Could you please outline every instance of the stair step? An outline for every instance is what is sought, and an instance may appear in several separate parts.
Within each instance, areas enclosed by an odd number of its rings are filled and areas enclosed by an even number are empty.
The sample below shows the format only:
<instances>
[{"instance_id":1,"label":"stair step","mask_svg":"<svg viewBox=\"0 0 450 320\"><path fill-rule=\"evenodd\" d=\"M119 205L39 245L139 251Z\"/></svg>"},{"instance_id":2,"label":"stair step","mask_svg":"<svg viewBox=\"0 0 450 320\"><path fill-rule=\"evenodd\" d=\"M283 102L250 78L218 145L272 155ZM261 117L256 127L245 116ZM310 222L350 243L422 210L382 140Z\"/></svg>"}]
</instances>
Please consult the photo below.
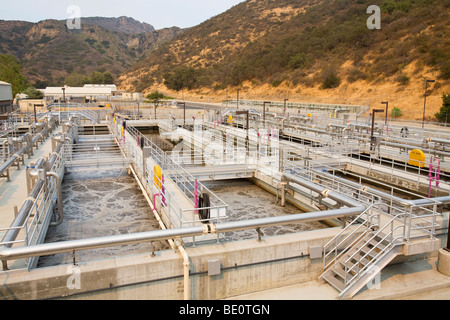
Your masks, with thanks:
<instances>
[{"instance_id":1,"label":"stair step","mask_svg":"<svg viewBox=\"0 0 450 320\"><path fill-rule=\"evenodd\" d=\"M344 280L346 278L345 274L346 275L345 269L343 269L341 265L337 265L331 269L331 271ZM350 274L347 275L347 280L353 276Z\"/></svg>"},{"instance_id":2,"label":"stair step","mask_svg":"<svg viewBox=\"0 0 450 320\"><path fill-rule=\"evenodd\" d=\"M367 254L366 258L369 258L370 256L370 260L376 257L379 253L380 252L378 248L373 250L372 249L374 248L371 248L366 246L366 247L361 248L361 255L365 255Z\"/></svg>"},{"instance_id":3,"label":"stair step","mask_svg":"<svg viewBox=\"0 0 450 320\"><path fill-rule=\"evenodd\" d=\"M369 242L371 244L369 245L375 246L381 249L381 250L385 248L386 248L386 245L384 243L377 241L379 240L373 239Z\"/></svg>"},{"instance_id":4,"label":"stair step","mask_svg":"<svg viewBox=\"0 0 450 320\"><path fill-rule=\"evenodd\" d=\"M356 259L359 257L355 256L353 259L346 263L344 262L349 258L347 257L342 258L344 259L339 260L339 263L344 270L345 270L345 267L347 267L347 270L353 269L349 272L355 274L362 268L370 262L371 261L365 258L360 260ZM356 266L355 268L355 264L357 264L360 263L360 266Z\"/></svg>"},{"instance_id":5,"label":"stair step","mask_svg":"<svg viewBox=\"0 0 450 320\"><path fill-rule=\"evenodd\" d=\"M345 289L345 284L334 276L333 274L328 274L322 278L325 280L331 285L339 291L341 292L342 291Z\"/></svg>"}]
</instances>

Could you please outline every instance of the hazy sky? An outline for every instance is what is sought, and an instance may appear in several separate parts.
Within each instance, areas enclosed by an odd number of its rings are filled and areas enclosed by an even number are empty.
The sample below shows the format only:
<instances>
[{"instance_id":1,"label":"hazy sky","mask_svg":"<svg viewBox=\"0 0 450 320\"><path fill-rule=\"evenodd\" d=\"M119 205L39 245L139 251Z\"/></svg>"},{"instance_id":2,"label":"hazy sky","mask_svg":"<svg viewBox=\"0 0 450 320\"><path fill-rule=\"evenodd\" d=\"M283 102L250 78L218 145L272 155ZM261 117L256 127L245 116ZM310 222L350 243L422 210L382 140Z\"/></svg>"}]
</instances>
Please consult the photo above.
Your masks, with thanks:
<instances>
[{"instance_id":1,"label":"hazy sky","mask_svg":"<svg viewBox=\"0 0 450 320\"><path fill-rule=\"evenodd\" d=\"M145 22L152 25L157 29L174 26L185 28L197 25L208 19L225 11L237 4L246 0L17 0L13 1L1 0L0 20L18 20L36 22L47 19L55 19L62 20L70 18L72 14L67 12L68 8L74 5L79 7L81 12L81 17L90 17L95 16L110 17L129 16L141 22Z\"/></svg>"}]
</instances>

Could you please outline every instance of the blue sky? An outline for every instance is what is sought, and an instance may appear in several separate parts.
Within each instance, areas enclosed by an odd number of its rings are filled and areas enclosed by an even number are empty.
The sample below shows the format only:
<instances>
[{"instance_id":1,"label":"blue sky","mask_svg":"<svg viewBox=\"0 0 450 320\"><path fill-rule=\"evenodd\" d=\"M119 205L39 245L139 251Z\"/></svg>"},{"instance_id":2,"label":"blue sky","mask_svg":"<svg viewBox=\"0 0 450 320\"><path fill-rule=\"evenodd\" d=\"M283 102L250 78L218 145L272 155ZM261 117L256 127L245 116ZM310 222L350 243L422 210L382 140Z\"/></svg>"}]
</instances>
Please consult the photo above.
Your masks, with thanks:
<instances>
[{"instance_id":1,"label":"blue sky","mask_svg":"<svg viewBox=\"0 0 450 320\"><path fill-rule=\"evenodd\" d=\"M174 26L185 28L197 25L208 19L225 11L244 0L126 0L32 0L22 0L10 1L2 0L0 15L0 20L20 20L34 22L47 19L56 19L63 20L68 18L72 15L66 11L69 7L74 5L79 7L81 12L81 17L88 17L97 16L110 17L129 16L139 21L148 23L152 25L157 29Z\"/></svg>"}]
</instances>

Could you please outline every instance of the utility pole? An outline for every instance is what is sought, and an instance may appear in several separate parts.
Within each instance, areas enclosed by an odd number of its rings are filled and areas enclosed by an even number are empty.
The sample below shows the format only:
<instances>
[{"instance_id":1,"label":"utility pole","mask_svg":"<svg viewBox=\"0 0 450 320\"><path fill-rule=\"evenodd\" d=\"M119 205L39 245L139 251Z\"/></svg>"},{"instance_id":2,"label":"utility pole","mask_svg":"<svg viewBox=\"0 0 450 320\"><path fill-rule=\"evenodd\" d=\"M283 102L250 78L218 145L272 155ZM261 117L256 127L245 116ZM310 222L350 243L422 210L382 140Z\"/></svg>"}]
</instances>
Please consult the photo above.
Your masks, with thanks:
<instances>
[{"instance_id":1,"label":"utility pole","mask_svg":"<svg viewBox=\"0 0 450 320\"><path fill-rule=\"evenodd\" d=\"M265 125L266 117L266 104L271 104L271 102L267 102L267 101L263 103L263 117L264 123Z\"/></svg>"},{"instance_id":2,"label":"utility pole","mask_svg":"<svg viewBox=\"0 0 450 320\"><path fill-rule=\"evenodd\" d=\"M182 105L183 105L184 113L184 128L186 125L186 103L184 102L180 102L177 104Z\"/></svg>"},{"instance_id":3,"label":"utility pole","mask_svg":"<svg viewBox=\"0 0 450 320\"><path fill-rule=\"evenodd\" d=\"M385 125L387 125L388 114L389 104L388 102L383 102L380 104L385 104L386 106L386 112L385 121Z\"/></svg>"},{"instance_id":4,"label":"utility pole","mask_svg":"<svg viewBox=\"0 0 450 320\"><path fill-rule=\"evenodd\" d=\"M237 89L237 109L239 109L240 99L239 94L241 90L242 89Z\"/></svg>"},{"instance_id":5,"label":"utility pole","mask_svg":"<svg viewBox=\"0 0 450 320\"><path fill-rule=\"evenodd\" d=\"M237 110L236 115L246 115L246 127L247 131L246 138L246 144L247 154L249 151L249 111L247 110L245 111L238 111Z\"/></svg>"},{"instance_id":6,"label":"utility pole","mask_svg":"<svg viewBox=\"0 0 450 320\"><path fill-rule=\"evenodd\" d=\"M371 152L375 150L374 132L375 126L375 114L378 113L384 112L386 110L380 109L376 109L372 110L372 120L371 137L371 143L370 141L371 147Z\"/></svg>"},{"instance_id":7,"label":"utility pole","mask_svg":"<svg viewBox=\"0 0 450 320\"><path fill-rule=\"evenodd\" d=\"M286 114L287 108L287 101L290 99L284 99L284 109L283 116L287 115Z\"/></svg>"},{"instance_id":8,"label":"utility pole","mask_svg":"<svg viewBox=\"0 0 450 320\"><path fill-rule=\"evenodd\" d=\"M422 129L424 130L425 115L426 105L427 91L428 83L433 83L436 81L434 80L426 80L425 94L424 99L424 105L423 114Z\"/></svg>"}]
</instances>

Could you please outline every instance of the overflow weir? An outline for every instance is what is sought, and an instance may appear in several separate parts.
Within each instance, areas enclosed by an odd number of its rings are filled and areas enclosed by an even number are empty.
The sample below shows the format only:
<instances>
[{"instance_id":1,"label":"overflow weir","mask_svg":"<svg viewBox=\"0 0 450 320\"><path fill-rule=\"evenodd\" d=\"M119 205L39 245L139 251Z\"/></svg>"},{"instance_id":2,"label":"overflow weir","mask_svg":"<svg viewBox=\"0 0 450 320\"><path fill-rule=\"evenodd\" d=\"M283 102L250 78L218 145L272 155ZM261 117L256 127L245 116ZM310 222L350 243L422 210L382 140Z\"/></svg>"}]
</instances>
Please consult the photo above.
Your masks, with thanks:
<instances>
[{"instance_id":1,"label":"overflow weir","mask_svg":"<svg viewBox=\"0 0 450 320\"><path fill-rule=\"evenodd\" d=\"M56 104L20 134L5 133L2 143L3 164L0 168L1 212L0 227L1 295L3 299L109 299L202 300L231 299L268 290L313 282L331 289L335 299L357 299L369 295L364 288L379 277L382 270L408 262L434 258L439 266L437 289L450 288L447 244L450 201L450 132L446 130L424 129L380 122L369 126L356 110L332 113L318 108L292 116L276 104L267 108L264 102L262 111L257 104L236 108L224 107L144 110L137 115L108 108L95 111L76 104ZM413 294L406 290L399 298ZM18 201L13 209L10 201Z\"/></svg>"}]
</instances>

